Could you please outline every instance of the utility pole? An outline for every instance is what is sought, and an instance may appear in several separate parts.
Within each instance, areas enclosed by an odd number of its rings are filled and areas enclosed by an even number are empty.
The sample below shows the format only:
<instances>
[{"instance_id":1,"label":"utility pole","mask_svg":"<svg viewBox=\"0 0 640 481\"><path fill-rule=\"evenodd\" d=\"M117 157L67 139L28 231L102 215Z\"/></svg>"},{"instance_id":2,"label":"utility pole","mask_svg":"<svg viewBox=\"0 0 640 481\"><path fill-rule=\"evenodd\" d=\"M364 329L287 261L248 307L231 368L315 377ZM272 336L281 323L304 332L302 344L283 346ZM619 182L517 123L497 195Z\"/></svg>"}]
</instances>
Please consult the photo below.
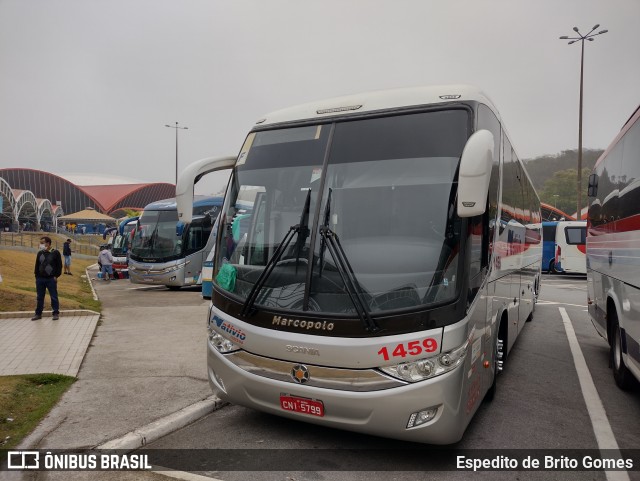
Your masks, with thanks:
<instances>
[{"instance_id":1,"label":"utility pole","mask_svg":"<svg viewBox=\"0 0 640 481\"><path fill-rule=\"evenodd\" d=\"M174 126L166 124L165 123L165 127L167 127L175 129L175 147L176 151L175 156L175 182L177 186L178 174L178 130L183 129L185 130L189 128L187 127L180 127L178 122L176 121Z\"/></svg>"},{"instance_id":2,"label":"utility pole","mask_svg":"<svg viewBox=\"0 0 640 481\"><path fill-rule=\"evenodd\" d=\"M580 34L578 27L574 27L573 30L579 36L575 37L561 36L560 39L565 40L571 40L567 43L570 45L577 42L581 42L581 54L580 77L579 110L579 133L577 185L577 208L576 219L581 221L582 203L581 187L582 167L582 133L583 111L583 82L584 60L584 40L593 41L595 36L603 34L608 32L608 30L602 30L596 33L592 33L601 25L596 24L588 34L584 35Z\"/></svg>"}]
</instances>

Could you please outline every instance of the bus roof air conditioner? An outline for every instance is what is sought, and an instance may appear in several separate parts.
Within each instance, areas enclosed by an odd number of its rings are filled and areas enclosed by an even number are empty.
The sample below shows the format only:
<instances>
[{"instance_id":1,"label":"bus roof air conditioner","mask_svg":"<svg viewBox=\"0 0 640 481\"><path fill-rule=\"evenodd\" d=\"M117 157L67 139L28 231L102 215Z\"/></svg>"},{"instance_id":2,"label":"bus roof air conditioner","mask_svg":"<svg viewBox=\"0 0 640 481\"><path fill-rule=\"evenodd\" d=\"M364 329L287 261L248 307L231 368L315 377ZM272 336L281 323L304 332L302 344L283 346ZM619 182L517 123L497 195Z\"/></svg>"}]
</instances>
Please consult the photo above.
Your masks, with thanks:
<instances>
[{"instance_id":1,"label":"bus roof air conditioner","mask_svg":"<svg viewBox=\"0 0 640 481\"><path fill-rule=\"evenodd\" d=\"M459 217L471 217L483 214L485 211L493 161L494 147L494 138L492 133L487 130L479 130L469 138L463 150L460 164L458 184L458 195L457 212Z\"/></svg>"}]
</instances>

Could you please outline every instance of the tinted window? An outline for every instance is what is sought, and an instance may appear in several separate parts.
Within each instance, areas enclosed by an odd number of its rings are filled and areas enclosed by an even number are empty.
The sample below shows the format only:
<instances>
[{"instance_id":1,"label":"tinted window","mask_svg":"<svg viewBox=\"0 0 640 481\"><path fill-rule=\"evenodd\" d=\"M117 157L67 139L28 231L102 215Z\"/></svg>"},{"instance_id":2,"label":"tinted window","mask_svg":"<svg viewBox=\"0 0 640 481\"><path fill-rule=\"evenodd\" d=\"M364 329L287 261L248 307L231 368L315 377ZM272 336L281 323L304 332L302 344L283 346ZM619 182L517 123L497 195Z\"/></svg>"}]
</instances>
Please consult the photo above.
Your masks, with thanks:
<instances>
[{"instance_id":1,"label":"tinted window","mask_svg":"<svg viewBox=\"0 0 640 481\"><path fill-rule=\"evenodd\" d=\"M623 154L623 163L620 189L619 198L620 217L625 218L640 214L640 122L636 121L635 125L630 128L625 135L624 139Z\"/></svg>"},{"instance_id":2,"label":"tinted window","mask_svg":"<svg viewBox=\"0 0 640 481\"><path fill-rule=\"evenodd\" d=\"M565 236L567 244L572 245L578 245L585 244L586 240L586 227L567 227L565 230Z\"/></svg>"},{"instance_id":3,"label":"tinted window","mask_svg":"<svg viewBox=\"0 0 640 481\"><path fill-rule=\"evenodd\" d=\"M546 241L551 241L555 242L556 226L557 225L543 225L543 239L546 243Z\"/></svg>"}]
</instances>

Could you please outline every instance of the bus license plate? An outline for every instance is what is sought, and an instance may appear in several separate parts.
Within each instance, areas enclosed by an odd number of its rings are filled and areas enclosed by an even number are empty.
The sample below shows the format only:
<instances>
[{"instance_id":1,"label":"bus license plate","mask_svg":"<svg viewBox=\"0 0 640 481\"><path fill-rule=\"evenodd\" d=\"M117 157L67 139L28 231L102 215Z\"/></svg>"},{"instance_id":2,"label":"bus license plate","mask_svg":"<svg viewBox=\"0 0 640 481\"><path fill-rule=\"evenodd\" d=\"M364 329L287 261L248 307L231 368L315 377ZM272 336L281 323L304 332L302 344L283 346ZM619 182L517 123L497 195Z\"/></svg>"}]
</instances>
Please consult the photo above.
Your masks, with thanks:
<instances>
[{"instance_id":1,"label":"bus license plate","mask_svg":"<svg viewBox=\"0 0 640 481\"><path fill-rule=\"evenodd\" d=\"M283 410L290 411L322 417L324 416L324 406L322 401L314 400L286 395L280 395L280 403Z\"/></svg>"}]
</instances>

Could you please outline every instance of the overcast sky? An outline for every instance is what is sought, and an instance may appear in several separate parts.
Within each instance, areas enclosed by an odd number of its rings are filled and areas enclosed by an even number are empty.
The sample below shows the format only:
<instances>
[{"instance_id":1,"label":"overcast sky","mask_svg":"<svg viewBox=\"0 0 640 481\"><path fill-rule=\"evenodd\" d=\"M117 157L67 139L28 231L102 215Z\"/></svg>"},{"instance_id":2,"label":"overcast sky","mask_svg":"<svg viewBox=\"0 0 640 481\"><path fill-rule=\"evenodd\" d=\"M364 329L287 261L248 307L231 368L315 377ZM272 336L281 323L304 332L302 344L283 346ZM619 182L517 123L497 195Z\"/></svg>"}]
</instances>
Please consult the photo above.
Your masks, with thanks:
<instances>
[{"instance_id":1,"label":"overcast sky","mask_svg":"<svg viewBox=\"0 0 640 481\"><path fill-rule=\"evenodd\" d=\"M179 131L179 166L213 155L237 154L249 128L267 112L308 101L371 90L432 84L467 83L481 87L497 105L521 159L577 148L580 57L580 43L569 45L557 37L572 34L575 25L585 34L597 23L610 31L585 45L584 147L605 149L640 102L639 0L179 0L0 0L0 167L25 167L63 174L104 174L147 182L173 182L175 173L175 130L164 127L177 121L190 129Z\"/></svg>"}]
</instances>

